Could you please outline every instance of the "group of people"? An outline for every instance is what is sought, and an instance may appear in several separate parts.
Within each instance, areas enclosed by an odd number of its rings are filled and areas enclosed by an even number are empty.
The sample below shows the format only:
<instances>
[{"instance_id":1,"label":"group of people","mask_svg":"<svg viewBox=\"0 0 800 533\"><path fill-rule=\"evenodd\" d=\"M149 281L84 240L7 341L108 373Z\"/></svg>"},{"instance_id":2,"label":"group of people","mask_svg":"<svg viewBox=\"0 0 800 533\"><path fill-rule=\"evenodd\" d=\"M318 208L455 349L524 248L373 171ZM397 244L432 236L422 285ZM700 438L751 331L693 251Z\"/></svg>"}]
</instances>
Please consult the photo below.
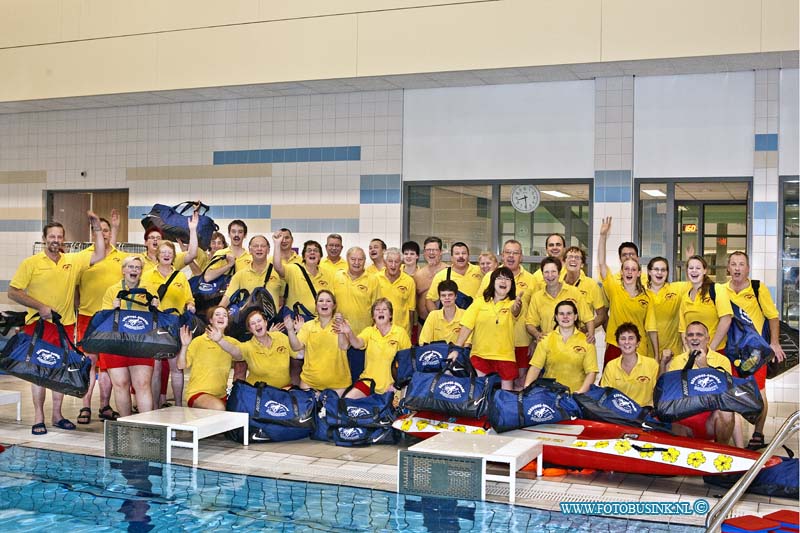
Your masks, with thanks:
<instances>
[{"instance_id":1,"label":"group of people","mask_svg":"<svg viewBox=\"0 0 800 533\"><path fill-rule=\"evenodd\" d=\"M392 390L391 364L396 352L414 345L446 340L455 347L471 346L471 364L479 374L498 373L506 390L521 390L541 377L554 378L575 392L585 392L598 381L599 368L594 332L603 327L607 335L600 385L616 387L642 405L652 405L655 382L662 372L684 367L691 351L698 351L694 366L722 367L736 373L724 353L733 302L747 312L758 329L767 322L777 359L785 357L777 341L778 312L764 284L754 294L746 252L733 252L728 259L729 282L713 284L704 257L692 254L686 264L687 281L669 281L669 261L662 257L652 258L643 270L635 243L626 242L617 247L622 271L614 274L606 263L606 246L612 218L602 220L597 259L601 282L587 275L586 252L577 246L567 247L563 235L553 234L546 239L544 257L535 273L522 267L523 245L513 238L503 243L500 259L490 252L479 253L477 265L470 262L470 247L461 241L450 245L450 265L442 262L443 242L436 236L390 249L380 238L371 240L367 250L354 246L344 251L341 235L328 234L324 248L318 241L306 240L299 255L294 251L292 231L286 228L247 239L247 223L237 219L228 224L228 235L213 234L209 250L197 250L197 214L189 218L190 242L176 244L164 240L157 229L146 232L146 254L124 255L113 246L119 221L115 211L110 222L88 214L95 245L79 254L62 254L63 227L55 222L44 227L45 251L25 260L10 283L9 298L30 308L27 329L32 327L35 312L48 320L56 310L65 326L76 324L74 294L79 294L77 340L95 312L106 307L196 309L184 267L210 284L224 276L229 283L220 303L207 310L208 330L194 339L187 327L181 331L181 350L164 371L160 362L103 354L92 357L100 369L101 419L119 415L110 406L111 389L120 415L132 412L131 388L140 412L163 405L168 371L178 406L183 400L184 369L192 369L185 394L187 406L224 410L231 367L236 379L320 390L331 389L354 398ZM228 304L241 289L251 291L264 286L279 309L283 305L297 312L277 322L254 310L244 320L252 339L243 342L228 335ZM712 412L681 421L678 427L684 434L744 446L741 421L731 413ZM44 434L43 389L34 386L35 434ZM66 430L76 427L61 414L61 398L53 393L53 424ZM766 404L748 446L756 448L764 446L763 428L767 410ZM90 422L91 388L77 422ZM119 300L118 291L145 287L147 293ZM763 394L765 369L755 375Z\"/></svg>"}]
</instances>

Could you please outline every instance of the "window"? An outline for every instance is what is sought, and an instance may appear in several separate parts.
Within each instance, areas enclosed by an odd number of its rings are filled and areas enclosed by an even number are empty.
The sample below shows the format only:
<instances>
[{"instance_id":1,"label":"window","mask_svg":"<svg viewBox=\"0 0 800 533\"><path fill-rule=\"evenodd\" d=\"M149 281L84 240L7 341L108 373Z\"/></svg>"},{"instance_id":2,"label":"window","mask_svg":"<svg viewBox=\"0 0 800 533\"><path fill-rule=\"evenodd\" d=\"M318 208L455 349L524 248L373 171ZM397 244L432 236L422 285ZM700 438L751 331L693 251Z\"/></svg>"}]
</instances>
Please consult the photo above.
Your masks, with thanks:
<instances>
[{"instance_id":1,"label":"window","mask_svg":"<svg viewBox=\"0 0 800 533\"><path fill-rule=\"evenodd\" d=\"M781 277L779 290L781 294L781 306L780 310L782 319L797 328L800 323L800 304L798 300L798 292L800 288L798 271L800 252L798 240L800 236L800 198L798 176L781 178L781 194L783 209L781 215L783 229L782 230Z\"/></svg>"}]
</instances>

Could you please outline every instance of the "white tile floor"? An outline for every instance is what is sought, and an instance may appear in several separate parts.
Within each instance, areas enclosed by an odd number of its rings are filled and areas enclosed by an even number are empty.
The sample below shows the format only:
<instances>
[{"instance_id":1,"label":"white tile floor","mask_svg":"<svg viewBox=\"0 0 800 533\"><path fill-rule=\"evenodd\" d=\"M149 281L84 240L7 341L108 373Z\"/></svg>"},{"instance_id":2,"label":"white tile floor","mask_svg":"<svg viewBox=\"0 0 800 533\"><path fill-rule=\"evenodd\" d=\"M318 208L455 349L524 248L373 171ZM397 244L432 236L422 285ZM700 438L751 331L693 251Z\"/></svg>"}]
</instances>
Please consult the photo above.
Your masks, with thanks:
<instances>
[{"instance_id":1,"label":"white tile floor","mask_svg":"<svg viewBox=\"0 0 800 533\"><path fill-rule=\"evenodd\" d=\"M345 448L309 440L284 443L261 443L245 448L219 436L203 440L200 446L200 467L215 470L280 478L348 485L392 491L396 490L397 449L407 447L411 442L395 446L382 445L363 448ZM565 501L692 501L701 497L714 504L722 491L704 484L701 477L657 477L596 471L590 474L573 474L537 479L531 473L521 472L522 479L518 483L517 504L558 511L558 502ZM96 416L99 406L95 400L92 424L79 425L77 431L66 431L51 427L49 419L49 399L45 410L49 433L44 436L32 436L30 432L33 415L28 384L10 376L0 375L0 389L19 390L22 394L22 422L16 422L16 405L0 405L0 443L13 444L100 456L104 453L102 425ZM762 514L785 508L797 510L799 502L753 495L746 495L734 509L733 515ZM490 500L507 501L508 485L490 482L487 492ZM702 525L705 517L685 516L659 517L662 522ZM74 422L81 404L77 398L65 397L63 413ZM797 409L797 405L774 402L771 406L771 414L789 414ZM771 416L766 427L766 434L770 438L783 421L779 416ZM177 462L191 467L190 451L177 449L174 454ZM800 448L796 436L792 448L796 451ZM652 517L632 517L644 520Z\"/></svg>"}]
</instances>

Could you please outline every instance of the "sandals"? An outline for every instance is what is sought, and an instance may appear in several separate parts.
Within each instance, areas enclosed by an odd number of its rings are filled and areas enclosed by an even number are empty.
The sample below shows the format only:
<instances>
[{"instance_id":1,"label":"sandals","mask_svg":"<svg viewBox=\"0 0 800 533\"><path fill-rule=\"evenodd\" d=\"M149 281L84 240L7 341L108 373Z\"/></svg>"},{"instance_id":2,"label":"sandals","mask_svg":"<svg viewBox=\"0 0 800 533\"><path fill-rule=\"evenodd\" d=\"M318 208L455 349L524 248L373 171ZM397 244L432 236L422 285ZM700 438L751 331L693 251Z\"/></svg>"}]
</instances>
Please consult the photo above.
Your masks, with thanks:
<instances>
[{"instance_id":1,"label":"sandals","mask_svg":"<svg viewBox=\"0 0 800 533\"><path fill-rule=\"evenodd\" d=\"M38 436L45 435L48 433L46 426L44 423L38 423L33 425L32 426L31 432L33 436L34 435Z\"/></svg>"},{"instance_id":2,"label":"sandals","mask_svg":"<svg viewBox=\"0 0 800 533\"><path fill-rule=\"evenodd\" d=\"M91 408L85 407L80 409L79 414L77 418L77 424L89 424L91 421Z\"/></svg>"},{"instance_id":3,"label":"sandals","mask_svg":"<svg viewBox=\"0 0 800 533\"><path fill-rule=\"evenodd\" d=\"M66 418L63 418L57 422L53 423L53 426L57 427L64 430L75 430L76 428L75 424Z\"/></svg>"},{"instance_id":4,"label":"sandals","mask_svg":"<svg viewBox=\"0 0 800 533\"><path fill-rule=\"evenodd\" d=\"M767 445L765 442L763 433L758 432L754 432L747 446L747 449L752 450L758 450L763 448Z\"/></svg>"},{"instance_id":5,"label":"sandals","mask_svg":"<svg viewBox=\"0 0 800 533\"><path fill-rule=\"evenodd\" d=\"M115 421L120 416L119 413L113 410L110 405L106 405L99 410L98 415L100 419L104 420Z\"/></svg>"}]
</instances>

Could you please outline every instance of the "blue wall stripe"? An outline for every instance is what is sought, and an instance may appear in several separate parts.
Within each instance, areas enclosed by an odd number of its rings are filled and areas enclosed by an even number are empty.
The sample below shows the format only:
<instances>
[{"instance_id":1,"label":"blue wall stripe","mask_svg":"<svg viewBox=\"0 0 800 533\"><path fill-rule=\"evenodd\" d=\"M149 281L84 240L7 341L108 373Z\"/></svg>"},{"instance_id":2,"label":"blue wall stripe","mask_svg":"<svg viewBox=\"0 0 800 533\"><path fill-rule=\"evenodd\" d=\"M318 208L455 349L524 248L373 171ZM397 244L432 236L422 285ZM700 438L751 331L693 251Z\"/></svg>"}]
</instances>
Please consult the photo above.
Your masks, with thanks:
<instances>
[{"instance_id":1,"label":"blue wall stripe","mask_svg":"<svg viewBox=\"0 0 800 533\"><path fill-rule=\"evenodd\" d=\"M359 218L349 219L292 219L286 218L284 219L272 219L271 224L273 228L278 228L283 227L290 228L293 232L306 233L330 233L334 232L341 233L359 233Z\"/></svg>"},{"instance_id":2,"label":"blue wall stripe","mask_svg":"<svg viewBox=\"0 0 800 533\"><path fill-rule=\"evenodd\" d=\"M213 152L213 165L240 164L278 163L333 161L356 161L361 160L361 146L339 146L337 147L312 147L290 148L243 150L219 151Z\"/></svg>"},{"instance_id":3,"label":"blue wall stripe","mask_svg":"<svg viewBox=\"0 0 800 533\"><path fill-rule=\"evenodd\" d=\"M774 151L778 150L778 134L755 134L755 151Z\"/></svg>"},{"instance_id":4,"label":"blue wall stripe","mask_svg":"<svg viewBox=\"0 0 800 533\"><path fill-rule=\"evenodd\" d=\"M753 215L754 219L777 220L778 205L777 202L765 202L753 202Z\"/></svg>"},{"instance_id":5,"label":"blue wall stripe","mask_svg":"<svg viewBox=\"0 0 800 533\"><path fill-rule=\"evenodd\" d=\"M16 219L10 219L6 220L0 220L0 232L42 232L43 224L41 220Z\"/></svg>"},{"instance_id":6,"label":"blue wall stripe","mask_svg":"<svg viewBox=\"0 0 800 533\"><path fill-rule=\"evenodd\" d=\"M595 171L595 187L630 187L631 183L631 170L602 170L600 171Z\"/></svg>"},{"instance_id":7,"label":"blue wall stripe","mask_svg":"<svg viewBox=\"0 0 800 533\"><path fill-rule=\"evenodd\" d=\"M631 202L631 187L599 186L595 185L595 196L594 198L596 202Z\"/></svg>"},{"instance_id":8,"label":"blue wall stripe","mask_svg":"<svg viewBox=\"0 0 800 533\"><path fill-rule=\"evenodd\" d=\"M401 202L401 178L400 174L377 174L373 175L360 175L360 204L383 204L390 203L395 204Z\"/></svg>"},{"instance_id":9,"label":"blue wall stripe","mask_svg":"<svg viewBox=\"0 0 800 533\"><path fill-rule=\"evenodd\" d=\"M258 204L242 205L217 205L211 206L207 214L212 218L229 219L269 219L271 216L271 205ZM152 206L129 206L128 211L128 219L140 219L149 212Z\"/></svg>"}]
</instances>

